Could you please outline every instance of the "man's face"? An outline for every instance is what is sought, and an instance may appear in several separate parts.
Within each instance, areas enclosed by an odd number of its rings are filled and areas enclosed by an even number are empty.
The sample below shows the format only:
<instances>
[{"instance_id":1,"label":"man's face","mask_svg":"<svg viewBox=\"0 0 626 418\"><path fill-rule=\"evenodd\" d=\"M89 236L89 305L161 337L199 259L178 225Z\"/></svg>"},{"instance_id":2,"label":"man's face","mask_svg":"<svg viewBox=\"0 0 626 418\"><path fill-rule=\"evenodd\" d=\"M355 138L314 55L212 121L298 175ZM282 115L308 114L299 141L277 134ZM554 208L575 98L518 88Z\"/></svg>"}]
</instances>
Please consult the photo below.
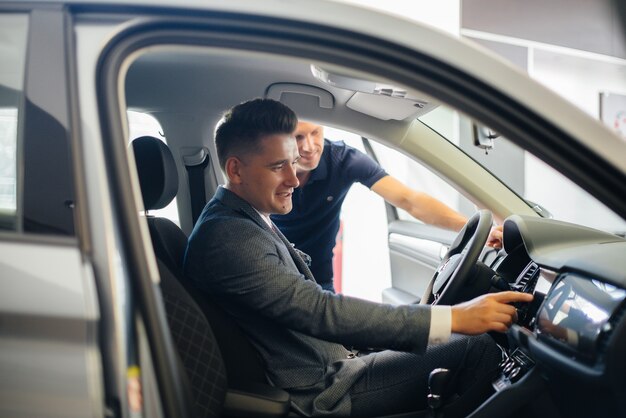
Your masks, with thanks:
<instances>
[{"instance_id":1,"label":"man's face","mask_svg":"<svg viewBox=\"0 0 626 418\"><path fill-rule=\"evenodd\" d=\"M322 126L307 122L299 122L294 133L297 143L300 159L297 166L298 172L304 172L314 170L319 164L323 150L324 144L324 134Z\"/></svg>"},{"instance_id":2,"label":"man's face","mask_svg":"<svg viewBox=\"0 0 626 418\"><path fill-rule=\"evenodd\" d=\"M260 212L267 215L272 214L285 214L290 212L292 208L292 192L299 184L296 174L296 164L299 158L296 142L293 137L286 135L270 135L261 139L261 152L251 153L238 160L238 174L234 179L230 179L236 189L237 193Z\"/></svg>"}]
</instances>

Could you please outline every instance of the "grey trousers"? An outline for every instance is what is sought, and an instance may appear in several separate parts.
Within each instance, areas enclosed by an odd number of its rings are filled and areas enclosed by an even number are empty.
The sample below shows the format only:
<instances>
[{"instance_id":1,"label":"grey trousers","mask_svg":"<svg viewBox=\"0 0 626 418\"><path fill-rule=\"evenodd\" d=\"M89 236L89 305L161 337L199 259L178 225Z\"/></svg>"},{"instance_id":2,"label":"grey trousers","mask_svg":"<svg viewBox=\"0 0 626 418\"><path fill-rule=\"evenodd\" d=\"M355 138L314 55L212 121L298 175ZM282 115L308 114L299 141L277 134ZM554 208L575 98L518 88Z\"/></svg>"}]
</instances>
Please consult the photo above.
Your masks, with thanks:
<instances>
[{"instance_id":1,"label":"grey trousers","mask_svg":"<svg viewBox=\"0 0 626 418\"><path fill-rule=\"evenodd\" d=\"M462 408L471 410L480 404L489 392L490 384L501 358L501 351L490 336L484 335L471 337L454 335L447 344L428 347L426 353L419 355L413 353L399 352L389 350L365 354L360 357L368 364L367 371L350 389L352 407L351 417L373 417L427 409L426 397L428 392L428 375L435 368L448 368L453 372L452 387Z\"/></svg>"}]
</instances>

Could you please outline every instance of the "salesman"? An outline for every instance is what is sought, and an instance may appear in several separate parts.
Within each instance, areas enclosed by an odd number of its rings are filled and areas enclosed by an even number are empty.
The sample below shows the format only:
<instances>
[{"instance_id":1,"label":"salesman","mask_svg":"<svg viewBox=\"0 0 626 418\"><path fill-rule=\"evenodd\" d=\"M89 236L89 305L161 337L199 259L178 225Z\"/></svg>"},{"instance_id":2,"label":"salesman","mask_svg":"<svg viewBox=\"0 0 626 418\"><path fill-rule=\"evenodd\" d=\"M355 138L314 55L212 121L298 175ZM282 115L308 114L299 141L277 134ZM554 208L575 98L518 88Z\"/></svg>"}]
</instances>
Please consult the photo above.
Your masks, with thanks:
<instances>
[{"instance_id":1,"label":"salesman","mask_svg":"<svg viewBox=\"0 0 626 418\"><path fill-rule=\"evenodd\" d=\"M311 257L310 269L318 282L325 290L334 291L332 260L336 237L339 229L341 207L349 190L354 183L358 182L369 188L391 204L404 210L422 222L455 231L460 231L468 219L428 194L414 191L387 173L374 161L368 156L342 142L332 142L324 138L323 126L308 122L300 121L294 133L297 142L300 158L296 166L299 186L293 193L293 210L288 214L272 216L272 220L293 244ZM487 244L494 247L501 247L502 226L492 228Z\"/></svg>"}]
</instances>

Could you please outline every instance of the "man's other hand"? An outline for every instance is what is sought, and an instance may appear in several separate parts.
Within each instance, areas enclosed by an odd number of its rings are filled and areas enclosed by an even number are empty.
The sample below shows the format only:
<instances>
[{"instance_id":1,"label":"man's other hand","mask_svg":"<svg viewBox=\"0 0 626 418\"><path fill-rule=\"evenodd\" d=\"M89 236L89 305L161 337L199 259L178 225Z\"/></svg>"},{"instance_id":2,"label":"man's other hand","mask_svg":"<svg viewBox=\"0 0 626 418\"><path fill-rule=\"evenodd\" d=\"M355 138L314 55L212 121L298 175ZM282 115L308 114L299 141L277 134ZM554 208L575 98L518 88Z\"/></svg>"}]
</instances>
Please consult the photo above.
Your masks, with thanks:
<instances>
[{"instance_id":1,"label":"man's other hand","mask_svg":"<svg viewBox=\"0 0 626 418\"><path fill-rule=\"evenodd\" d=\"M452 315L452 332L470 335L476 335L491 331L505 332L517 318L516 308L510 304L513 302L529 302L533 300L533 295L519 292L506 291L504 292L486 294L475 298L471 300L451 307Z\"/></svg>"},{"instance_id":2,"label":"man's other hand","mask_svg":"<svg viewBox=\"0 0 626 418\"><path fill-rule=\"evenodd\" d=\"M503 225L497 225L492 228L486 243L489 246L497 249L502 248L503 244Z\"/></svg>"}]
</instances>

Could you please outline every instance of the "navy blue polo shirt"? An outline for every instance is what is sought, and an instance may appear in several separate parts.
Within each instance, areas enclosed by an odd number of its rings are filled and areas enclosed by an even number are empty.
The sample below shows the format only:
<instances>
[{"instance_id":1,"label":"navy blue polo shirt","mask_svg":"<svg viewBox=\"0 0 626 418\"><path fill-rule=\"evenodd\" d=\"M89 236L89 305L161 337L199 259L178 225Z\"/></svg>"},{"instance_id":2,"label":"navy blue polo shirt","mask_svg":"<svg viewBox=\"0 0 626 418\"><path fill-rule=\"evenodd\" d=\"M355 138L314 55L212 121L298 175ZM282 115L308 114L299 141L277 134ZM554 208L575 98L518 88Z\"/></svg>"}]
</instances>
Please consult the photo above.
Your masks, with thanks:
<instances>
[{"instance_id":1,"label":"navy blue polo shirt","mask_svg":"<svg viewBox=\"0 0 626 418\"><path fill-rule=\"evenodd\" d=\"M312 171L306 186L295 189L293 195L293 210L285 215L271 215L272 220L289 240L299 249L310 255L312 259L311 270L317 282L323 286L332 284L333 273L332 262L336 236L339 231L341 206L350 188L356 181L369 188L387 174L375 161L365 154L341 142L332 142L325 139L324 149L318 167Z\"/></svg>"}]
</instances>

